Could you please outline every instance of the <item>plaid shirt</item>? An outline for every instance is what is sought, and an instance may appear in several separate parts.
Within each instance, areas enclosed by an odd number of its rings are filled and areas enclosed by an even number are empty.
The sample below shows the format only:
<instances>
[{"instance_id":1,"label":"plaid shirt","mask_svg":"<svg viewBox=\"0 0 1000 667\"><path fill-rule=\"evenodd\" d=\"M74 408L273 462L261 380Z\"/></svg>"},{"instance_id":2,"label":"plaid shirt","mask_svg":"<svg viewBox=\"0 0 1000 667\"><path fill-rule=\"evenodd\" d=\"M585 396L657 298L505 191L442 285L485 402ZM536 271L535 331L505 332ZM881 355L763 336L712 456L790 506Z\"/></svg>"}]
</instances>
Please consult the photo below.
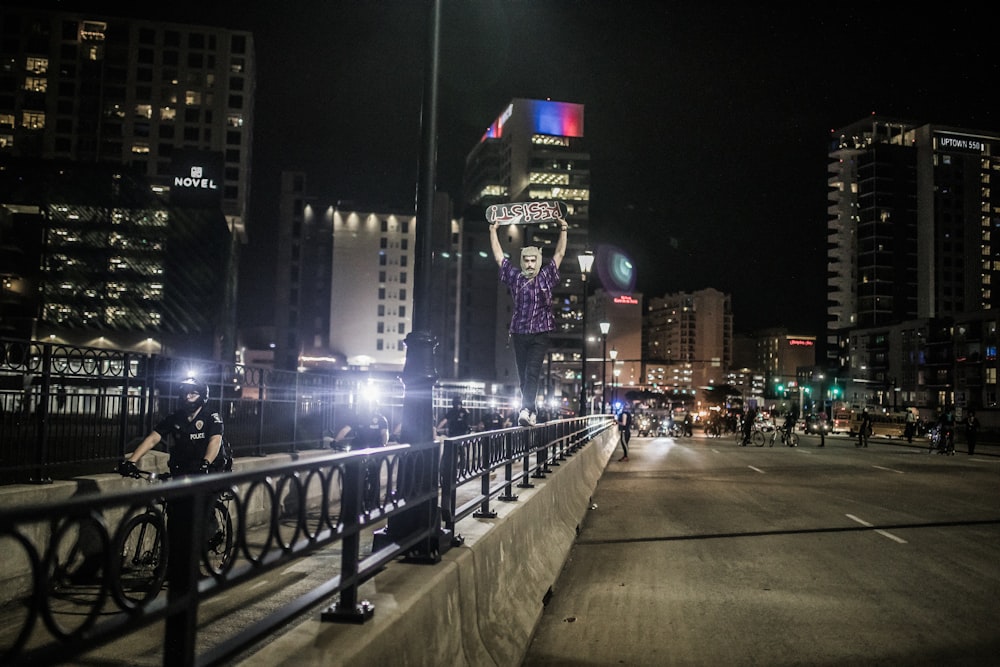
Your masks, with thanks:
<instances>
[{"instance_id":1,"label":"plaid shirt","mask_svg":"<svg viewBox=\"0 0 1000 667\"><path fill-rule=\"evenodd\" d=\"M499 268L499 280L506 285L513 299L514 309L509 331L513 334L532 334L552 331L556 327L552 308L552 288L559 280L559 271L553 259L541 268L535 278L530 280L524 277L519 267L515 267L505 256Z\"/></svg>"}]
</instances>

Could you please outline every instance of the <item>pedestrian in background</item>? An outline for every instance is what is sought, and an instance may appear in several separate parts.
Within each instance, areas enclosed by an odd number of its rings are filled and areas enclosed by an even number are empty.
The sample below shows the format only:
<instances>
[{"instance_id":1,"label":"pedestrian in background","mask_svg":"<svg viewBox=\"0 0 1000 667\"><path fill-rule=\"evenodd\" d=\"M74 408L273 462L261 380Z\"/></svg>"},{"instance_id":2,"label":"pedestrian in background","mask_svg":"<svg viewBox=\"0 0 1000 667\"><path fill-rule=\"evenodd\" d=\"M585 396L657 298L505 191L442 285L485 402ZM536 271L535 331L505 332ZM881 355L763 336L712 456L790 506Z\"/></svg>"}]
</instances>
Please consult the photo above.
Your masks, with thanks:
<instances>
[{"instance_id":1,"label":"pedestrian in background","mask_svg":"<svg viewBox=\"0 0 1000 667\"><path fill-rule=\"evenodd\" d=\"M980 425L979 421L974 410L969 409L967 413L965 420L964 419L968 454L973 455L975 450L978 432Z\"/></svg>"},{"instance_id":2,"label":"pedestrian in background","mask_svg":"<svg viewBox=\"0 0 1000 667\"><path fill-rule=\"evenodd\" d=\"M863 447L867 448L872 429L872 423L871 416L866 408L862 412L858 434L858 442L855 447Z\"/></svg>"},{"instance_id":3,"label":"pedestrian in background","mask_svg":"<svg viewBox=\"0 0 1000 667\"><path fill-rule=\"evenodd\" d=\"M564 220L558 220L559 234L552 259L544 266L541 247L529 246L521 248L519 266L514 266L505 255L497 235L498 224L494 222L489 225L489 235L493 256L499 267L499 279L507 287L513 301L513 312L509 328L509 332L518 374L521 397L521 409L516 420L519 426L533 426L537 423L536 400L543 363L549 348L549 333L555 329L555 319L552 306L552 290L560 281L559 267L566 251L568 223Z\"/></svg>"},{"instance_id":4,"label":"pedestrian in background","mask_svg":"<svg viewBox=\"0 0 1000 667\"><path fill-rule=\"evenodd\" d=\"M912 443L916 428L916 416L912 408L907 408L905 422L905 434L908 443Z\"/></svg>"},{"instance_id":5,"label":"pedestrian in background","mask_svg":"<svg viewBox=\"0 0 1000 667\"><path fill-rule=\"evenodd\" d=\"M620 439L623 451L623 456L618 460L621 462L628 462L628 445L631 433L632 416L627 408L623 408L619 413L617 421L620 435Z\"/></svg>"}]
</instances>

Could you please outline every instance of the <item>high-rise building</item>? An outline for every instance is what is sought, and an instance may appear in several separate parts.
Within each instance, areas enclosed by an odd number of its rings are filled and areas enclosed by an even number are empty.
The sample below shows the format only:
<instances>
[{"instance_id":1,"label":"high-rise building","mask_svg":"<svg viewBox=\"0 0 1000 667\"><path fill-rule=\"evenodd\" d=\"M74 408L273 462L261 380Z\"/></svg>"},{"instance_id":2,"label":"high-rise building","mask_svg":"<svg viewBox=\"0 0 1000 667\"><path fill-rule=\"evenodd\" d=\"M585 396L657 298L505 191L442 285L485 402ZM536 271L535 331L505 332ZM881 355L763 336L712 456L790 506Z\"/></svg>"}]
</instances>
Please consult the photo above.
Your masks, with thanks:
<instances>
[{"instance_id":1,"label":"high-rise building","mask_svg":"<svg viewBox=\"0 0 1000 667\"><path fill-rule=\"evenodd\" d=\"M991 188L991 179L1000 169L1000 134L878 117L874 115L832 132L829 156L828 289L828 363L846 364L846 340L851 329L886 326L919 318L953 317L958 314L996 308L1000 301L1000 290L992 290L1000 275L1000 238L993 239L994 228L1000 223L1000 191Z\"/></svg>"},{"instance_id":2,"label":"high-rise building","mask_svg":"<svg viewBox=\"0 0 1000 667\"><path fill-rule=\"evenodd\" d=\"M510 298L499 283L488 240L484 208L497 203L539 200L558 200L567 204L569 229L567 251L560 269L562 281L553 294L557 329L553 331L543 390L547 398L556 398L565 407L575 407L582 388L582 363L584 332L583 312L584 282L576 257L587 250L590 188L590 157L584 145L584 107L580 104L542 100L514 99L497 117L467 157L464 178L464 218L461 249L462 283L457 367L459 376L491 379L513 388L518 385L513 356L506 344L511 311ZM514 257L524 245L541 246L548 260L558 237L558 224L541 224L503 226L500 237L505 250ZM597 331L596 324L587 323L587 330Z\"/></svg>"},{"instance_id":3,"label":"high-rise building","mask_svg":"<svg viewBox=\"0 0 1000 667\"><path fill-rule=\"evenodd\" d=\"M656 367L663 366L665 375L662 379L664 388L672 394L696 394L700 387L725 384L726 372L733 363L733 316L732 297L712 288L692 292L679 292L649 299L643 319L643 332L644 358Z\"/></svg>"},{"instance_id":4,"label":"high-rise building","mask_svg":"<svg viewBox=\"0 0 1000 667\"><path fill-rule=\"evenodd\" d=\"M249 198L255 76L253 42L251 33L204 26L175 24L88 14L4 7L0 9L0 154L15 158L69 161L80 164L115 164L128 168L130 178L144 178L173 210L197 211L193 217L204 217L215 211L229 229L229 250L212 258L213 282L224 286L224 301L213 308L222 329L212 333L224 355L235 349L235 300L239 245L244 242ZM108 210L103 221L90 216L91 224L113 224L114 211Z\"/></svg>"},{"instance_id":5,"label":"high-rise building","mask_svg":"<svg viewBox=\"0 0 1000 667\"><path fill-rule=\"evenodd\" d=\"M690 292L681 292L649 299L643 319L644 358L652 364L665 367L665 375L662 380L665 389L674 394L682 393L695 394L700 387L724 384L733 360L733 317L731 296L711 288Z\"/></svg>"}]
</instances>

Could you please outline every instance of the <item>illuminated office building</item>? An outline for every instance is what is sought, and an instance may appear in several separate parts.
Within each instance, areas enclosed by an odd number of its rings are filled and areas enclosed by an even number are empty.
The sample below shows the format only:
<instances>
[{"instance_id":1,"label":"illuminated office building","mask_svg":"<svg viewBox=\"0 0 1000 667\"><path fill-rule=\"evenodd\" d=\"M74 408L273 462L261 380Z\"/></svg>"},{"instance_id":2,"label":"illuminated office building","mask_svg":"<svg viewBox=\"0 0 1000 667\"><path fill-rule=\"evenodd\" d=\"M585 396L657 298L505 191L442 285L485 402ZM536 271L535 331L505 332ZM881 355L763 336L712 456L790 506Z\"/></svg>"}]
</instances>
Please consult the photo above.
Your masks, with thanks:
<instances>
[{"instance_id":1,"label":"illuminated office building","mask_svg":"<svg viewBox=\"0 0 1000 667\"><path fill-rule=\"evenodd\" d=\"M835 357L849 330L889 325L919 318L952 317L962 313L993 309L1000 303L1000 290L993 291L993 283L1000 279L1000 239L992 239L993 230L1000 222L1000 192L992 190L992 179L1000 170L1000 135L872 116L832 132L829 157L828 306L829 352Z\"/></svg>"},{"instance_id":2,"label":"illuminated office building","mask_svg":"<svg viewBox=\"0 0 1000 667\"><path fill-rule=\"evenodd\" d=\"M996 330L996 317L977 315L998 309L1000 291L993 288L1000 278L1000 238L992 238L1000 223L1000 197L991 182L1000 172L1000 134L872 116L832 132L829 156L828 287L827 367L858 383L863 390L850 391L857 405L899 406L902 402L928 408L949 404L979 406L996 405L996 354L988 352Z\"/></svg>"},{"instance_id":3,"label":"illuminated office building","mask_svg":"<svg viewBox=\"0 0 1000 667\"><path fill-rule=\"evenodd\" d=\"M210 262L210 280L224 287L224 300L214 308L222 330L211 333L224 355L234 348L235 299L239 246L244 243L249 196L253 99L255 88L253 39L251 33L210 27L111 17L87 13L54 12L5 6L0 9L0 155L17 159L119 165L130 180L144 180L170 209L169 220L218 218L228 230L229 247ZM86 215L90 225L115 225L116 212L94 208ZM179 257L177 270L197 275L199 256ZM119 273L109 291L132 291L127 271ZM143 322L143 314L120 313L119 320ZM60 309L42 304L38 312L44 319ZM56 192L48 200L77 204ZM94 239L83 233L79 241L84 246ZM174 223L166 223L167 237L175 231ZM7 169L27 163L7 162ZM185 223L178 223L177 231L183 235ZM86 197L80 206L93 205ZM204 229L215 229L214 219ZM44 287L42 299L51 296Z\"/></svg>"},{"instance_id":4,"label":"illuminated office building","mask_svg":"<svg viewBox=\"0 0 1000 667\"><path fill-rule=\"evenodd\" d=\"M507 332L511 311L511 300L497 278L497 268L491 254L484 212L489 205L508 202L560 200L568 206L568 247L560 269L562 282L553 293L556 323L541 389L549 396L563 397L562 406L575 406L581 387L582 346L584 334L582 276L576 258L587 249L590 189L590 156L584 145L584 105L544 100L514 99L491 124L477 145L467 154L464 178L464 220L461 242L462 283L459 294L458 374L463 377L490 378L515 388L518 384L513 355L507 347ZM558 238L559 227L555 222L501 227L499 236L505 249L516 258L522 245L542 246L547 261ZM596 321L587 323L587 330L597 332Z\"/></svg>"},{"instance_id":5,"label":"illuminated office building","mask_svg":"<svg viewBox=\"0 0 1000 667\"><path fill-rule=\"evenodd\" d=\"M699 388L712 385L720 385L726 382L726 373L733 363L733 317L731 297L711 288L689 292L681 292L649 299L643 319L644 337L644 358L652 364L663 367L663 376L656 378L658 384L673 394L696 396Z\"/></svg>"},{"instance_id":6,"label":"illuminated office building","mask_svg":"<svg viewBox=\"0 0 1000 667\"><path fill-rule=\"evenodd\" d=\"M417 218L413 213L366 209L346 202L322 198L308 191L306 175L300 172L283 172L279 212L277 259L275 266L274 366L291 371L297 368L402 371L406 357L405 339L412 329L415 280L414 267ZM436 340L444 341L442 360L450 353L448 330L454 328L457 267L449 253L451 234L457 233L458 222L451 218L447 196L437 196L432 221L435 226L435 259L430 268L435 289L428 298L429 322ZM444 370L441 377L453 377Z\"/></svg>"}]
</instances>

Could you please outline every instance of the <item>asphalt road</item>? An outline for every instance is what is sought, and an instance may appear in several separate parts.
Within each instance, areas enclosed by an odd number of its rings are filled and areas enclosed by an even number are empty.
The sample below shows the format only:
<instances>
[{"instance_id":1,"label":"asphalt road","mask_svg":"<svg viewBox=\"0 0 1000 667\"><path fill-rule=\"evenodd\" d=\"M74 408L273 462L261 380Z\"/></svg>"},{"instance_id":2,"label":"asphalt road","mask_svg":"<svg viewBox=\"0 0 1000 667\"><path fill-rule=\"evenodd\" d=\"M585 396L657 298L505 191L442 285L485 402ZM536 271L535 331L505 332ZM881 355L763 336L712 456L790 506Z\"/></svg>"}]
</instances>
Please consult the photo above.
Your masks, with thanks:
<instances>
[{"instance_id":1,"label":"asphalt road","mask_svg":"<svg viewBox=\"0 0 1000 667\"><path fill-rule=\"evenodd\" d=\"M988 452L943 457L904 442L873 439L870 448L859 449L846 437L828 437L823 449L815 436L804 437L800 447L737 447L731 438L709 439L699 436L682 439L632 439L629 462L618 462L616 452L598 486L571 556L550 598L523 667L635 665L837 665L1000 665L1000 457Z\"/></svg>"}]
</instances>

